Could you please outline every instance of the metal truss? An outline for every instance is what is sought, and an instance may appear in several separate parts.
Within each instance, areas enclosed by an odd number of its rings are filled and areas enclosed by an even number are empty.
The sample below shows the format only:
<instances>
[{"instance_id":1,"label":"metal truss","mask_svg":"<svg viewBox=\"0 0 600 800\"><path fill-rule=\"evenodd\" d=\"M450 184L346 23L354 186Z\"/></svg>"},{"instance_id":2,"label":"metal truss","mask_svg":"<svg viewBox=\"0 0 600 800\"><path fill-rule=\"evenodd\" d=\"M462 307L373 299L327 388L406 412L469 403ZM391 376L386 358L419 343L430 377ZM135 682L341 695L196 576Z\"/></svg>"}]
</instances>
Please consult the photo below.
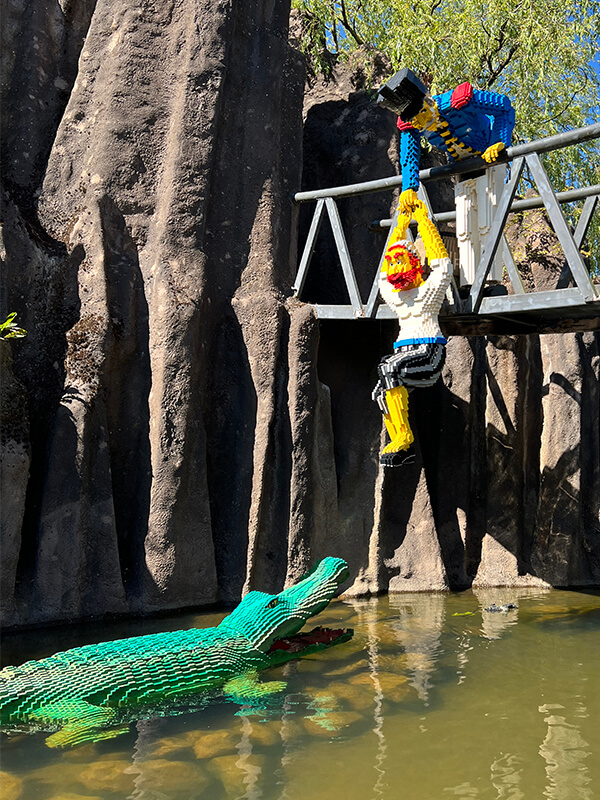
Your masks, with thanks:
<instances>
[{"instance_id":1,"label":"metal truss","mask_svg":"<svg viewBox=\"0 0 600 800\"><path fill-rule=\"evenodd\" d=\"M600 328L600 294L590 277L580 250L600 198L600 185L555 193L540 158L540 153L558 149L600 137L600 123L506 149L503 160L512 162L510 179L501 195L487 240L469 294L465 298L453 285L451 302L446 303L440 318L449 333L479 333L537 328L552 330ZM387 190L401 185L401 176L327 189L296 193L294 199L297 204L316 200L316 206L293 288L296 297L301 297L325 210L329 219L351 305L314 305L317 316L323 319L391 319L396 317L385 304L380 304L378 294L378 267L367 302L362 300L336 202L337 198ZM527 293L506 241L504 232L509 213L532 208L544 208L565 256L565 263L555 290ZM455 174L463 174L486 168L487 164L478 157L421 171L419 195L429 208L431 218L437 223L454 219L456 212L433 213L423 184ZM514 294L491 294L485 290L486 279L499 247ZM586 199L576 229L572 232L560 208L560 203ZM514 200L525 165L540 192L538 197ZM390 237L395 220L381 220L375 227L390 228ZM564 320L573 320L572 326L565 325ZM482 325L484 318L490 324Z\"/></svg>"}]
</instances>

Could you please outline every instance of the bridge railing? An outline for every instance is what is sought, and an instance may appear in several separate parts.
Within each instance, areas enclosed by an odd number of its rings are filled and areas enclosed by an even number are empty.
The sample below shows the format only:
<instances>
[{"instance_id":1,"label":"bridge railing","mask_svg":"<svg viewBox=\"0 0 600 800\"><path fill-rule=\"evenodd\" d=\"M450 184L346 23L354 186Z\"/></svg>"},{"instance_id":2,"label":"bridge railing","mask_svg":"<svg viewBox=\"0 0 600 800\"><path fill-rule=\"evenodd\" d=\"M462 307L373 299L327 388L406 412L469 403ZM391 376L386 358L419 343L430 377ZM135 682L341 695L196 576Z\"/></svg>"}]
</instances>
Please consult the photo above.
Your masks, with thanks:
<instances>
[{"instance_id":1,"label":"bridge railing","mask_svg":"<svg viewBox=\"0 0 600 800\"><path fill-rule=\"evenodd\" d=\"M462 298L454 285L451 306L445 311L456 314L503 315L552 309L558 313L563 309L572 313L575 307L600 303L600 296L590 277L580 250L600 198L600 184L569 191L555 192L540 158L541 153L564 148L600 137L599 123L509 148L503 152L501 162L511 162L510 180L505 185L497 206L491 228L468 297ZM378 302L379 264L367 303L362 300L336 200L401 187L402 181L400 175L388 178L319 190L298 192L293 196L296 203L317 202L301 257L294 286L295 297L301 298L320 228L326 212L330 222L351 305L315 305L318 317L333 319L383 319L394 316L391 310ZM549 291L527 292L504 237L505 226L510 212L544 207L564 254L565 264L555 289ZM431 218L437 223L450 221L456 218L455 211L433 214L424 184L451 176L478 171L490 167L479 156L447 165L421 170L419 195L429 208ZM514 294L484 296L484 286L499 247ZM539 197L515 200L517 189L526 165L539 191ZM581 200L586 200L577 225L573 233L560 208L560 204ZM393 229L394 220L381 220L378 227ZM585 310L600 315L600 304ZM575 285L569 288L571 278Z\"/></svg>"}]
</instances>

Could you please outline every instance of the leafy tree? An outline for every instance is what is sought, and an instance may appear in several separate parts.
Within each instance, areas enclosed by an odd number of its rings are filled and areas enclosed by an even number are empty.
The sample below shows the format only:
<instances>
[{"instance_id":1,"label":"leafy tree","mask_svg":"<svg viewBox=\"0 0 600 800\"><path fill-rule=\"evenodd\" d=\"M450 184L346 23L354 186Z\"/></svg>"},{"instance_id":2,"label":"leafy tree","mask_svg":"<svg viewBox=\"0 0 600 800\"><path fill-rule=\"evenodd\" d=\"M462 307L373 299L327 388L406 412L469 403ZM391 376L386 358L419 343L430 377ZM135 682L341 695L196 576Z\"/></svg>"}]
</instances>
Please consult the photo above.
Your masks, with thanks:
<instances>
[{"instance_id":1,"label":"leafy tree","mask_svg":"<svg viewBox=\"0 0 600 800\"><path fill-rule=\"evenodd\" d=\"M598 121L600 85L597 62L600 42L600 0L490 0L305 0L293 0L292 5L299 10L303 32L302 45L314 72L327 72L333 59L342 60L357 49L382 51L389 57L392 73L403 66L411 67L431 88L432 93L442 92L467 80L478 88L502 92L510 97L516 112L515 143L536 139ZM600 139L543 156L555 190L600 183ZM597 271L600 265L600 225L597 214L589 237ZM565 209L574 222L579 213L579 206Z\"/></svg>"}]
</instances>

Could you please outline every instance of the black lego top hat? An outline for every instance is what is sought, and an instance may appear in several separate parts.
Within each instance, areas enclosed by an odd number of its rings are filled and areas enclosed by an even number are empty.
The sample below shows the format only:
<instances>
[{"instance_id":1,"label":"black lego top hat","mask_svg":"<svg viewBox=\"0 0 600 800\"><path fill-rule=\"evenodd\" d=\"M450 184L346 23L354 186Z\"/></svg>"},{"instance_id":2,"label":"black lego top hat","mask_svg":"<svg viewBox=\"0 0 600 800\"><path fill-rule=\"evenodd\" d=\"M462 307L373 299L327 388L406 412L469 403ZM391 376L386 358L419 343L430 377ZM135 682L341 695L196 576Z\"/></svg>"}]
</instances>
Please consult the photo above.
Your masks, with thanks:
<instances>
[{"instance_id":1,"label":"black lego top hat","mask_svg":"<svg viewBox=\"0 0 600 800\"><path fill-rule=\"evenodd\" d=\"M407 122L421 110L424 99L428 92L427 88L409 68L403 68L387 81L379 90L377 98L377 103L398 115L403 122Z\"/></svg>"}]
</instances>

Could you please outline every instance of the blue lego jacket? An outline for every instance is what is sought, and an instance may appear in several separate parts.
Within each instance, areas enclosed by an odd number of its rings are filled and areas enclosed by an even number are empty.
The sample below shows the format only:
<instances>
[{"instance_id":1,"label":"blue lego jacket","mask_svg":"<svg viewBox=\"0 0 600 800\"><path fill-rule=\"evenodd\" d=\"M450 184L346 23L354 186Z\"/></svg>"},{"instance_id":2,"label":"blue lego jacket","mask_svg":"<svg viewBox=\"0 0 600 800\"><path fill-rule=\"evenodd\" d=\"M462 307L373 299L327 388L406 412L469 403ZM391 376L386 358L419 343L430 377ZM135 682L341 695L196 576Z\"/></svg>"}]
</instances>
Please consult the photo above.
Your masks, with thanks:
<instances>
[{"instance_id":1,"label":"blue lego jacket","mask_svg":"<svg viewBox=\"0 0 600 800\"><path fill-rule=\"evenodd\" d=\"M508 97L497 93L474 89L469 83L463 83L455 89L433 97L439 113L439 123L435 131L426 130L420 131L398 119L398 127L401 131L400 148L400 158L402 169L402 190L411 189L417 191L419 182L420 135L424 136L433 145L448 153L455 160L483 153L492 144L502 142L506 147L510 146L515 120L514 110Z\"/></svg>"}]
</instances>

